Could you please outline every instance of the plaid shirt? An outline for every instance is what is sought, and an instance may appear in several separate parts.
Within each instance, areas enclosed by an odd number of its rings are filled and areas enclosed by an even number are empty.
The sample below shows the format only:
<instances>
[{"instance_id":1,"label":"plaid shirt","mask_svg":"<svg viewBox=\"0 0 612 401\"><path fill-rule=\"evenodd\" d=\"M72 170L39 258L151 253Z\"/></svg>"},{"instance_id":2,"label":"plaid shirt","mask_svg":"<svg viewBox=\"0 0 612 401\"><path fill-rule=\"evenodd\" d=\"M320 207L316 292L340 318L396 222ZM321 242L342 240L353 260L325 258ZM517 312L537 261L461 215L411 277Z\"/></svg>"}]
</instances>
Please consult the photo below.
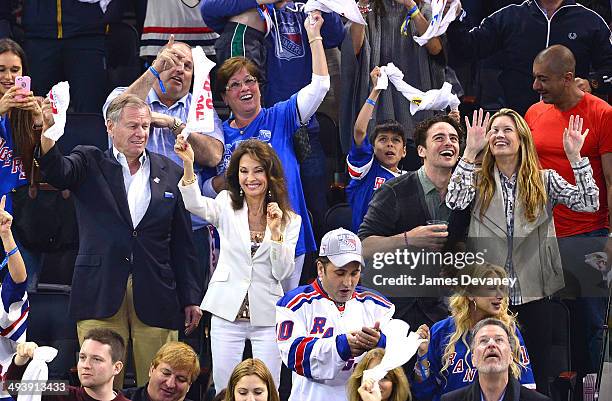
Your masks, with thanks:
<instances>
[{"instance_id":1,"label":"plaid shirt","mask_svg":"<svg viewBox=\"0 0 612 401\"><path fill-rule=\"evenodd\" d=\"M591 166L588 158L584 157L579 161L571 164L575 177L576 185L571 184L553 170L545 170L547 186L546 190L549 199L553 206L560 203L565 205L573 211L592 212L597 211L599 207L599 190L594 180ZM461 159L450 180L446 200L448 207L452 209L465 209L474 199L476 191L474 175L475 170L474 165ZM512 263L512 246L514 230L514 219L516 188L516 173L509 178L500 172L500 181L502 186L507 226L508 253L505 267L510 278L517 278ZM510 298L513 305L522 304L522 300L519 282L517 279L515 286L510 289Z\"/></svg>"}]
</instances>

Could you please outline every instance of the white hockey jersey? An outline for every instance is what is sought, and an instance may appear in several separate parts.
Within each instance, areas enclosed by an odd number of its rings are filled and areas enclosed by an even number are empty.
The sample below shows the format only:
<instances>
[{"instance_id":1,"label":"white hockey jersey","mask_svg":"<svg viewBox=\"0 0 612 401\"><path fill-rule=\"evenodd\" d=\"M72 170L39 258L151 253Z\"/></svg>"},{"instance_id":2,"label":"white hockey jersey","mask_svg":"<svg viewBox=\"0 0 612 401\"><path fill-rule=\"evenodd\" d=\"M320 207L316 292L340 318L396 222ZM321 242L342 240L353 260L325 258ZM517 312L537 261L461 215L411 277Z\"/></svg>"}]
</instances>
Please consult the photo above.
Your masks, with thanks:
<instances>
[{"instance_id":1,"label":"white hockey jersey","mask_svg":"<svg viewBox=\"0 0 612 401\"><path fill-rule=\"evenodd\" d=\"M26 291L27 285L27 281L17 285L12 279L7 271L0 289L0 375L4 375L9 366L16 351L17 344L25 341L29 308L29 304ZM11 396L5 391L0 389L0 400L12 400Z\"/></svg>"},{"instance_id":2,"label":"white hockey jersey","mask_svg":"<svg viewBox=\"0 0 612 401\"><path fill-rule=\"evenodd\" d=\"M322 289L321 283L317 280L310 285L302 286L290 291L278 301L276 308L277 342L283 361L293 372L292 390L289 401L347 401L347 396L345 387L355 365L362 357L352 358L345 333L361 330L364 326L373 327L376 322L383 324L392 318L395 309L394 305L377 291L357 286L352 298L346 303L342 312ZM382 334L378 346L384 348L386 339Z\"/></svg>"}]
</instances>

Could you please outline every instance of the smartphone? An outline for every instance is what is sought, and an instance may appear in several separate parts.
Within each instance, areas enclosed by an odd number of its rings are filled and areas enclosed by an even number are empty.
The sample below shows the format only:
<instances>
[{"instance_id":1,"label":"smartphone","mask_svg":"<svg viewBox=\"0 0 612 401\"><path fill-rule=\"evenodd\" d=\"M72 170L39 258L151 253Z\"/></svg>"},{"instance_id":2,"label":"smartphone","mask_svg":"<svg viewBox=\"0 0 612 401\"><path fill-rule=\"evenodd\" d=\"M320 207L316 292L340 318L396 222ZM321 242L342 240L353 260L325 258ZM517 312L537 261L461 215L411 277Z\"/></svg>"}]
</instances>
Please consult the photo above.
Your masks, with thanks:
<instances>
[{"instance_id":1,"label":"smartphone","mask_svg":"<svg viewBox=\"0 0 612 401\"><path fill-rule=\"evenodd\" d=\"M15 86L22 90L22 92L26 92L29 93L31 89L31 78L28 76L17 76L15 79ZM22 98L25 96L23 95L17 95L14 97L18 98Z\"/></svg>"}]
</instances>

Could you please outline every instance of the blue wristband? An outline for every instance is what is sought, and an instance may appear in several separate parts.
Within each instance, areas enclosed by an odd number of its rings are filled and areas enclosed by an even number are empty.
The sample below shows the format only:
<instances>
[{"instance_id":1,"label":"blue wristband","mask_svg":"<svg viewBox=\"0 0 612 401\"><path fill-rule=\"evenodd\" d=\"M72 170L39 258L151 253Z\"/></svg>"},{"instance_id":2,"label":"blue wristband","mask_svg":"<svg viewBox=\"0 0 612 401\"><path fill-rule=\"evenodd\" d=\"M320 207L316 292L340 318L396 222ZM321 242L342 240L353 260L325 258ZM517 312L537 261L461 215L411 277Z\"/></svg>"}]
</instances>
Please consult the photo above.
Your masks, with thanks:
<instances>
[{"instance_id":1,"label":"blue wristband","mask_svg":"<svg viewBox=\"0 0 612 401\"><path fill-rule=\"evenodd\" d=\"M161 92L165 95L166 91L159 73L158 72L152 65L147 69L157 78L160 88Z\"/></svg>"},{"instance_id":2,"label":"blue wristband","mask_svg":"<svg viewBox=\"0 0 612 401\"><path fill-rule=\"evenodd\" d=\"M373 100L369 98L364 102L373 106L376 106L376 101Z\"/></svg>"},{"instance_id":3,"label":"blue wristband","mask_svg":"<svg viewBox=\"0 0 612 401\"><path fill-rule=\"evenodd\" d=\"M418 5L414 4L416 5L411 9L408 12L408 16L411 17L412 17L412 16L418 9Z\"/></svg>"},{"instance_id":4,"label":"blue wristband","mask_svg":"<svg viewBox=\"0 0 612 401\"><path fill-rule=\"evenodd\" d=\"M0 264L0 270L4 268L8 263L9 258L20 250L16 246L15 248L8 252L3 260Z\"/></svg>"}]
</instances>

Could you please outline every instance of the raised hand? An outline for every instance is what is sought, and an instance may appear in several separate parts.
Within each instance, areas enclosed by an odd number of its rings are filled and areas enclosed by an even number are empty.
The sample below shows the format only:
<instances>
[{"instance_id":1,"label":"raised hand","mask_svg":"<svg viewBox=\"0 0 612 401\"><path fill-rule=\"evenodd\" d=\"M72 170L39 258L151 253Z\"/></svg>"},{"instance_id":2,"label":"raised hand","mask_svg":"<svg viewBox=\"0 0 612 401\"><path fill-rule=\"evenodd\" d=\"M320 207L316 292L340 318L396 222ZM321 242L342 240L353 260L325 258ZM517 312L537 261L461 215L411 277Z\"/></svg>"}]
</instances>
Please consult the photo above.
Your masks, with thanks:
<instances>
[{"instance_id":1,"label":"raised hand","mask_svg":"<svg viewBox=\"0 0 612 401\"><path fill-rule=\"evenodd\" d=\"M267 206L267 213L266 215L267 225L271 232L272 239L277 241L280 240L281 234L281 226L283 214L282 210L280 208L276 202L270 202Z\"/></svg>"},{"instance_id":2,"label":"raised hand","mask_svg":"<svg viewBox=\"0 0 612 401\"><path fill-rule=\"evenodd\" d=\"M171 35L169 40L166 46L157 56L152 65L155 70L160 73L169 69L183 62L183 60L189 56L185 52L184 48L178 46L174 46L174 35Z\"/></svg>"},{"instance_id":3,"label":"raised hand","mask_svg":"<svg viewBox=\"0 0 612 401\"><path fill-rule=\"evenodd\" d=\"M380 67L377 66L371 71L370 76L374 89L376 87L378 79L381 75L381 72Z\"/></svg>"},{"instance_id":4,"label":"raised hand","mask_svg":"<svg viewBox=\"0 0 612 401\"><path fill-rule=\"evenodd\" d=\"M488 112L483 116L484 113L482 107L478 111L474 111L471 124L468 117L466 115L465 119L467 131L466 147L464 153L464 157L473 161L481 150L487 145L490 134L486 131L489 121L490 116Z\"/></svg>"},{"instance_id":5,"label":"raised hand","mask_svg":"<svg viewBox=\"0 0 612 401\"><path fill-rule=\"evenodd\" d=\"M589 129L582 132L583 124L583 120L579 115L575 116L570 116L568 127L564 129L563 138L563 146L568 159L571 162L577 162L581 159L580 152L586 137L588 135Z\"/></svg>"},{"instance_id":6,"label":"raised hand","mask_svg":"<svg viewBox=\"0 0 612 401\"><path fill-rule=\"evenodd\" d=\"M306 18L304 23L305 29L307 33L309 41L314 39L320 37L321 35L320 31L324 20L320 12L310 12L308 18Z\"/></svg>"},{"instance_id":7,"label":"raised hand","mask_svg":"<svg viewBox=\"0 0 612 401\"><path fill-rule=\"evenodd\" d=\"M0 201L0 238L4 239L8 238L12 235L11 231L11 227L13 218L11 214L10 214L5 210L6 200L7 195L3 195Z\"/></svg>"},{"instance_id":8,"label":"raised hand","mask_svg":"<svg viewBox=\"0 0 612 401\"><path fill-rule=\"evenodd\" d=\"M52 108L51 103L48 97L43 101L41 109L43 119L43 123L44 129L48 128L54 125L54 122Z\"/></svg>"},{"instance_id":9,"label":"raised hand","mask_svg":"<svg viewBox=\"0 0 612 401\"><path fill-rule=\"evenodd\" d=\"M421 248L438 250L443 248L444 245L448 236L448 227L444 224L419 226L405 233L406 238L411 246ZM403 236L404 234L399 234Z\"/></svg>"},{"instance_id":10,"label":"raised hand","mask_svg":"<svg viewBox=\"0 0 612 401\"><path fill-rule=\"evenodd\" d=\"M193 149L190 145L186 140L182 134L179 134L176 139L174 150L175 152L184 163L188 164L193 165L194 159L194 153Z\"/></svg>"},{"instance_id":11,"label":"raised hand","mask_svg":"<svg viewBox=\"0 0 612 401\"><path fill-rule=\"evenodd\" d=\"M427 354L430 340L430 332L429 328L426 324L422 324L417 330L416 332L422 339L426 339L428 341L423 342L420 344L417 352L418 356L422 356L426 354Z\"/></svg>"}]
</instances>

